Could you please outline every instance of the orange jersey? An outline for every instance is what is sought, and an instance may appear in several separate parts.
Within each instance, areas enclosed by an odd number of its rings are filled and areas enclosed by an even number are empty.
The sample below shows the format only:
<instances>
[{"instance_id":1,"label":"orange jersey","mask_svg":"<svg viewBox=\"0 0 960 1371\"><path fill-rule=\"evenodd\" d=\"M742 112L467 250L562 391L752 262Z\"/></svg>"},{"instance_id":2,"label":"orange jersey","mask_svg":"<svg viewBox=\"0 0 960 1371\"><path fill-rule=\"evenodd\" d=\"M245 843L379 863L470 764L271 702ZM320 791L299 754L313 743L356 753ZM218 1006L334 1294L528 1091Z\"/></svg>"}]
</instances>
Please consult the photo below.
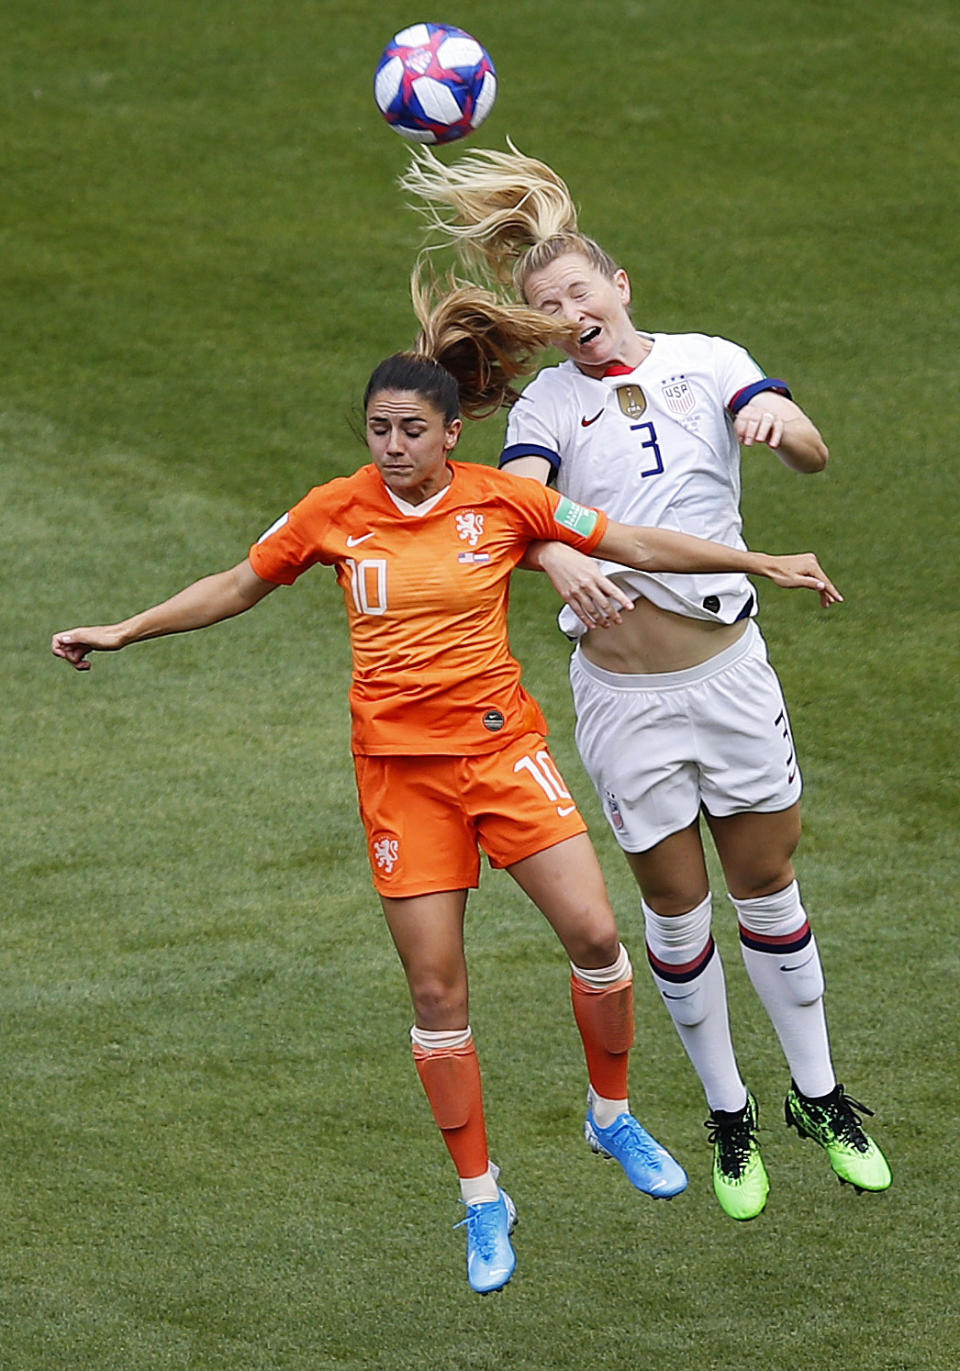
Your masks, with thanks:
<instances>
[{"instance_id":1,"label":"orange jersey","mask_svg":"<svg viewBox=\"0 0 960 1371\"><path fill-rule=\"evenodd\" d=\"M266 580L288 585L315 563L335 566L346 602L353 657L353 682L350 694L353 752L372 755L459 755L493 752L527 731L547 731L539 706L521 687L520 666L508 650L507 615L510 575L533 540L559 540L591 553L607 529L607 515L578 505L536 482L477 464L450 461L454 479L442 493L415 507L392 496L373 465L313 489L250 549L253 571Z\"/></svg>"}]
</instances>

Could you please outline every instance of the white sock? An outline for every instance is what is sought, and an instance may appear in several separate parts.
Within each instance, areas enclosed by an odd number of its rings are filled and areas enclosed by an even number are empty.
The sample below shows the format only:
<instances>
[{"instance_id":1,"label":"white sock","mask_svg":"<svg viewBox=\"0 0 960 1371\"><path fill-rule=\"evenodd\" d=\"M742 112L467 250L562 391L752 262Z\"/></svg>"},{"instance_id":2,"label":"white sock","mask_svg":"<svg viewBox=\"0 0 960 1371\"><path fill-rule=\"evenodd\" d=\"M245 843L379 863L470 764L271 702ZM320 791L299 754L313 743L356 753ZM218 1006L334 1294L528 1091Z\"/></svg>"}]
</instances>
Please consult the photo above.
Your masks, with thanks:
<instances>
[{"instance_id":1,"label":"white sock","mask_svg":"<svg viewBox=\"0 0 960 1371\"><path fill-rule=\"evenodd\" d=\"M677 916L661 916L642 901L648 956L653 978L667 1008L685 1050L701 1082L711 1110L737 1111L746 1104L747 1092L737 1066L729 1025L723 965L711 935L712 901L710 894L690 912Z\"/></svg>"},{"instance_id":2,"label":"white sock","mask_svg":"<svg viewBox=\"0 0 960 1371\"><path fill-rule=\"evenodd\" d=\"M491 1163L486 1172L480 1176L471 1178L460 1178L459 1182L461 1198L466 1205L498 1201L500 1192L497 1178L500 1171Z\"/></svg>"},{"instance_id":3,"label":"white sock","mask_svg":"<svg viewBox=\"0 0 960 1371\"><path fill-rule=\"evenodd\" d=\"M633 972L629 956L625 948L621 942L616 962L607 967L599 968L581 968L570 962L571 970L576 977L587 985L595 989L603 989L607 987L632 978Z\"/></svg>"},{"instance_id":4,"label":"white sock","mask_svg":"<svg viewBox=\"0 0 960 1371\"><path fill-rule=\"evenodd\" d=\"M837 1083L832 1062L823 1001L824 980L818 948L802 904L796 880L780 892L748 900L731 899L739 918L742 956L752 983L775 1028L795 1083L801 1092L814 1098L828 1094Z\"/></svg>"},{"instance_id":5,"label":"white sock","mask_svg":"<svg viewBox=\"0 0 960 1371\"><path fill-rule=\"evenodd\" d=\"M592 1086L588 1086L588 1106L598 1127L604 1129L610 1127L622 1113L630 1113L629 1099L618 1100L598 1095Z\"/></svg>"},{"instance_id":6,"label":"white sock","mask_svg":"<svg viewBox=\"0 0 960 1371\"><path fill-rule=\"evenodd\" d=\"M467 1046L473 1036L469 1025L462 1030L440 1031L424 1030L415 1025L410 1029L411 1042L427 1051L434 1050L451 1050Z\"/></svg>"}]
</instances>

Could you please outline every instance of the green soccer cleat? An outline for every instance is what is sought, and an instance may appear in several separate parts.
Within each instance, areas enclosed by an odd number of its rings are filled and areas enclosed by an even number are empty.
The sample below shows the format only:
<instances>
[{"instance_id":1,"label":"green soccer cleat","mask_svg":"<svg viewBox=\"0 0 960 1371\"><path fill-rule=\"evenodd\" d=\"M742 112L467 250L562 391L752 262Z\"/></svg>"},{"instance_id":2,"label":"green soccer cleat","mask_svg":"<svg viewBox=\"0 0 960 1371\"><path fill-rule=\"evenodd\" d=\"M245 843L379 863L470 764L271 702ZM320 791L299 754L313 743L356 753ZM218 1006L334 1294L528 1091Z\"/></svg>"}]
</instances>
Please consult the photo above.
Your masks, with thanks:
<instances>
[{"instance_id":1,"label":"green soccer cleat","mask_svg":"<svg viewBox=\"0 0 960 1371\"><path fill-rule=\"evenodd\" d=\"M710 1130L708 1137L714 1148L713 1183L716 1196L725 1213L733 1219L743 1221L753 1219L763 1211L769 1191L769 1181L760 1152L756 1134L758 1123L758 1108L756 1100L748 1090L746 1104L738 1111L714 1110L704 1126Z\"/></svg>"},{"instance_id":2,"label":"green soccer cleat","mask_svg":"<svg viewBox=\"0 0 960 1371\"><path fill-rule=\"evenodd\" d=\"M882 1191L889 1187L892 1179L890 1169L880 1148L861 1128L861 1120L856 1111L872 1116L873 1111L845 1094L843 1085L838 1084L829 1095L816 1099L805 1096L792 1083L785 1100L785 1117L787 1125L794 1127L800 1136L812 1139L826 1151L833 1169L841 1182L850 1184L858 1191Z\"/></svg>"}]
</instances>

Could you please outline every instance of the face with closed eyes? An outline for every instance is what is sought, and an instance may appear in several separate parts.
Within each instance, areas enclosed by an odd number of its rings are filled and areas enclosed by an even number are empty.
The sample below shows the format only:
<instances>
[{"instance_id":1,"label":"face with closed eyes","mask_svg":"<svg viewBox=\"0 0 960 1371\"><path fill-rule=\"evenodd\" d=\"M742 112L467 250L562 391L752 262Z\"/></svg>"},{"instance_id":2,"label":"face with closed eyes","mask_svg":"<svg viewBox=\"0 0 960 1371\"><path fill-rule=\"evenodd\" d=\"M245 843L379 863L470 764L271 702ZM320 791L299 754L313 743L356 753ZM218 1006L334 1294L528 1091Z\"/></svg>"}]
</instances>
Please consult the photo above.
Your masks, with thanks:
<instances>
[{"instance_id":1,"label":"face with closed eyes","mask_svg":"<svg viewBox=\"0 0 960 1371\"><path fill-rule=\"evenodd\" d=\"M446 461L458 441L462 425L459 418L448 421L433 402L415 391L383 390L372 394L368 402L366 417L366 438L372 460L388 488L396 495L411 504L419 504L450 485L452 473Z\"/></svg>"},{"instance_id":2,"label":"face with closed eyes","mask_svg":"<svg viewBox=\"0 0 960 1371\"><path fill-rule=\"evenodd\" d=\"M610 279L579 252L570 252L561 255L546 266L529 274L523 281L524 297L532 307L575 324L579 331L575 341L561 346L587 375L600 376L611 362L637 366L649 349L647 341L638 334L628 312L631 296L629 277L619 268Z\"/></svg>"}]
</instances>

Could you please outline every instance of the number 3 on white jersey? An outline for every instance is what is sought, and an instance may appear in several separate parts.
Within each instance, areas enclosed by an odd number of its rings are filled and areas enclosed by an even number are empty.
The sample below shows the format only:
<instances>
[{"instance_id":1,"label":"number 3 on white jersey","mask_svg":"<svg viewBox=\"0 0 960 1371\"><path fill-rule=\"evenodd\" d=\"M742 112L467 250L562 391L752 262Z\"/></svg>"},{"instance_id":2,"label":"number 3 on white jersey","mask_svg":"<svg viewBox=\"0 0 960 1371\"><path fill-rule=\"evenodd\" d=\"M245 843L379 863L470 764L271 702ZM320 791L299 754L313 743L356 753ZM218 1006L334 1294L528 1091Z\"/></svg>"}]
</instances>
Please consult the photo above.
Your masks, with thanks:
<instances>
[{"instance_id":1,"label":"number 3 on white jersey","mask_svg":"<svg viewBox=\"0 0 960 1371\"><path fill-rule=\"evenodd\" d=\"M562 817L572 813L576 804L565 805L559 802L573 800L550 755L545 749L537 753L535 759L526 754L516 762L514 768L515 775L525 770L531 775L551 802L557 804L557 812Z\"/></svg>"}]
</instances>

